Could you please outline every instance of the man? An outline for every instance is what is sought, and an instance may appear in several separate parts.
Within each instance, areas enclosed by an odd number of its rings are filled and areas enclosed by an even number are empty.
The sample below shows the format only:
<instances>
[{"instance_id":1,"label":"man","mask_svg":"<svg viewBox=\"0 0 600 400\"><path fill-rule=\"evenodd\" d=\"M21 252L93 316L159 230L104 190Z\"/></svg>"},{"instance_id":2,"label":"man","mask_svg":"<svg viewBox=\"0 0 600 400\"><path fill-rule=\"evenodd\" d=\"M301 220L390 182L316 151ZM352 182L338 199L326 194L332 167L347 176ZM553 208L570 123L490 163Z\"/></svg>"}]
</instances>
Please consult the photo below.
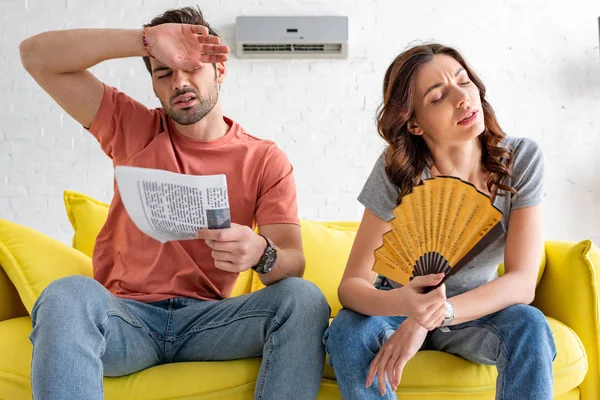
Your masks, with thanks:
<instances>
[{"instance_id":1,"label":"man","mask_svg":"<svg viewBox=\"0 0 600 400\"><path fill-rule=\"evenodd\" d=\"M141 30L74 30L47 32L25 40L20 47L23 65L36 81L70 115L92 133L114 164L161 169L196 175L226 174L229 190L232 228L200 231L196 240L159 243L139 231L126 213L117 186L107 220L98 237L93 255L94 279L78 276L64 278L50 284L37 301L32 312L33 330L32 390L35 400L102 399L102 376L121 376L163 363L199 360L226 360L263 356L255 393L257 399L315 399L320 385L325 352L320 339L328 323L329 308L320 290L301 278L304 266L292 166L276 144L250 136L239 124L223 116L219 102L219 86L225 81L228 50L204 20L199 9L183 8L164 12ZM153 89L163 107L151 110L119 91L99 81L87 69L105 60L142 55L152 78ZM267 288L252 294L229 298L239 273L254 268ZM260 236L251 229L256 223Z\"/></svg>"}]
</instances>

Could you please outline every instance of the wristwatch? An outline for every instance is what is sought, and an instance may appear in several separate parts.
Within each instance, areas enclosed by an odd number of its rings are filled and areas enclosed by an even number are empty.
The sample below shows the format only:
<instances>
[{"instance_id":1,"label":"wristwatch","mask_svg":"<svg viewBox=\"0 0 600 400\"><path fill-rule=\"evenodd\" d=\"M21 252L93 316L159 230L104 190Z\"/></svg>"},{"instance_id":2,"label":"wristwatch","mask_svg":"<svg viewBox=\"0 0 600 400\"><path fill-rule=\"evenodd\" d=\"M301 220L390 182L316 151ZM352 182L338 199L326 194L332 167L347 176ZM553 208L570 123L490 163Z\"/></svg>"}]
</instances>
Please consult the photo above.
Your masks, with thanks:
<instances>
[{"instance_id":1,"label":"wristwatch","mask_svg":"<svg viewBox=\"0 0 600 400\"><path fill-rule=\"evenodd\" d=\"M267 274L272 270L275 265L277 258L277 251L274 245L270 239L263 235L260 235L266 240L267 246L261 258L257 264L251 267L255 271L260 274Z\"/></svg>"},{"instance_id":2,"label":"wristwatch","mask_svg":"<svg viewBox=\"0 0 600 400\"><path fill-rule=\"evenodd\" d=\"M455 316L455 310L453 305L447 299L446 302L446 312L444 320L438 329L443 332L448 332L451 330L447 327L451 325L454 320Z\"/></svg>"}]
</instances>

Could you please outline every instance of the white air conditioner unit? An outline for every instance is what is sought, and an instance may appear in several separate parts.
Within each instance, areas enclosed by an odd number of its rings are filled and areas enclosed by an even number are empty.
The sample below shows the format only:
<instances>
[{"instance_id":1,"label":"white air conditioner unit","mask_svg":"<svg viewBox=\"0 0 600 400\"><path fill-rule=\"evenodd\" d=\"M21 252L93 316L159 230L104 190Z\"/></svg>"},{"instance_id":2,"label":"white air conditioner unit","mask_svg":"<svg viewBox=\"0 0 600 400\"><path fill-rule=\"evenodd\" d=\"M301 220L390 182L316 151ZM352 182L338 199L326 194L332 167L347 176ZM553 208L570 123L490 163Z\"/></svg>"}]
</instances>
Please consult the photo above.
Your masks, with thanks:
<instances>
[{"instance_id":1,"label":"white air conditioner unit","mask_svg":"<svg viewBox=\"0 0 600 400\"><path fill-rule=\"evenodd\" d=\"M238 16L236 20L236 55L240 58L347 58L348 32L348 18L344 16Z\"/></svg>"}]
</instances>

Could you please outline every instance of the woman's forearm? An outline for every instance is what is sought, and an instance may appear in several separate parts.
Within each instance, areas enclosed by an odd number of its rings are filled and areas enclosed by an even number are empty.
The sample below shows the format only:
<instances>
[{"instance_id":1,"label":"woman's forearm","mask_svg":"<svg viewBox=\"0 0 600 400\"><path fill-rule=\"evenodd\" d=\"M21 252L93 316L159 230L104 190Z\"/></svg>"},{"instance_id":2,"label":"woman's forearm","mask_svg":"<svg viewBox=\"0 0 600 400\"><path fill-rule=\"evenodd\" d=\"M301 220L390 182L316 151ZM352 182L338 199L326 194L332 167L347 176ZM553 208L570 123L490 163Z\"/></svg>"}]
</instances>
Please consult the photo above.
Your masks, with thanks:
<instances>
[{"instance_id":1,"label":"woman's forearm","mask_svg":"<svg viewBox=\"0 0 600 400\"><path fill-rule=\"evenodd\" d=\"M401 289L385 290L376 289L373 285L360 278L350 278L342 282L338 290L338 296L341 302L344 307L365 315L376 316L393 316L404 315L402 312Z\"/></svg>"},{"instance_id":2,"label":"woman's forearm","mask_svg":"<svg viewBox=\"0 0 600 400\"><path fill-rule=\"evenodd\" d=\"M535 288L523 277L520 274L514 273L512 274L507 274L465 293L449 298L449 300L455 308L455 318L452 325L463 323L483 317L513 305L518 304L529 304L533 299Z\"/></svg>"}]
</instances>

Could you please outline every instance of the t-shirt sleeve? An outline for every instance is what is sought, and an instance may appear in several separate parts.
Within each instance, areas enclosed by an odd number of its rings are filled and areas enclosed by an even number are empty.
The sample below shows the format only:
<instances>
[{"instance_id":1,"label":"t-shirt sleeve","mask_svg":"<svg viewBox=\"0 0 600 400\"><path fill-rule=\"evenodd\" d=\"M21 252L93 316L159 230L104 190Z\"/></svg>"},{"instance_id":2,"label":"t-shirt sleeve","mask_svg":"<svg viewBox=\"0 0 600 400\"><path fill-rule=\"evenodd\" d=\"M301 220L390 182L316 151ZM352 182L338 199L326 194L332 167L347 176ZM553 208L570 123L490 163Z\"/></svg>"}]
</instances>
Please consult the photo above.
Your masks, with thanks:
<instances>
[{"instance_id":1,"label":"t-shirt sleeve","mask_svg":"<svg viewBox=\"0 0 600 400\"><path fill-rule=\"evenodd\" d=\"M270 224L277 224L286 223L299 225L296 186L293 171L293 167L284 152L274 144L268 151L265 157L262 175L260 179L258 198L255 215L255 219L258 226Z\"/></svg>"},{"instance_id":2,"label":"t-shirt sleeve","mask_svg":"<svg viewBox=\"0 0 600 400\"><path fill-rule=\"evenodd\" d=\"M511 173L512 177L512 182L511 186L517 191L517 195L511 193L511 210L534 206L540 204L545 196L544 184L545 164L543 152L538 144L533 140L524 137L516 146L514 150L514 161Z\"/></svg>"},{"instance_id":3,"label":"t-shirt sleeve","mask_svg":"<svg viewBox=\"0 0 600 400\"><path fill-rule=\"evenodd\" d=\"M125 161L146 147L160 131L161 121L160 113L156 110L152 110L115 88L104 84L104 95L99 109L88 131L97 139L103 151L115 162Z\"/></svg>"},{"instance_id":4,"label":"t-shirt sleeve","mask_svg":"<svg viewBox=\"0 0 600 400\"><path fill-rule=\"evenodd\" d=\"M399 188L389 180L385 170L385 159L383 153L377 160L358 197L359 202L381 219L387 222L393 219L393 211L397 204L397 199L399 195Z\"/></svg>"}]
</instances>

